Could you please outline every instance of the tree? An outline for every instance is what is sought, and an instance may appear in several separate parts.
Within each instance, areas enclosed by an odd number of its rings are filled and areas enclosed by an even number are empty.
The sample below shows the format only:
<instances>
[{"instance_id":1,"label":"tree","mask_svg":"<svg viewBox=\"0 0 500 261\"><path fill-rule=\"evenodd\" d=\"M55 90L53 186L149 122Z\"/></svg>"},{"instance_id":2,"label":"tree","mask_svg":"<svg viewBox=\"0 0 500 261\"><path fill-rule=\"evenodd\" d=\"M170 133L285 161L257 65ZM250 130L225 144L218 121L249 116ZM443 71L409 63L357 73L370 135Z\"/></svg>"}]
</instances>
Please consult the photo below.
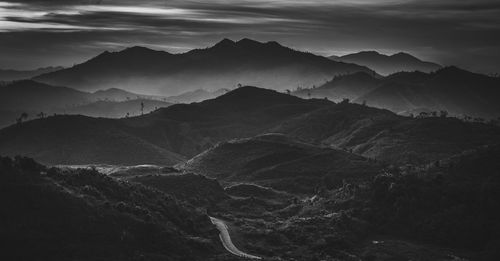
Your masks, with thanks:
<instances>
[{"instance_id":1,"label":"tree","mask_svg":"<svg viewBox=\"0 0 500 261\"><path fill-rule=\"evenodd\" d=\"M420 112L419 114L419 118L424 118L428 117L429 114L426 112Z\"/></svg>"},{"instance_id":2,"label":"tree","mask_svg":"<svg viewBox=\"0 0 500 261\"><path fill-rule=\"evenodd\" d=\"M144 111L144 102L141 101L141 115L143 115Z\"/></svg>"},{"instance_id":3,"label":"tree","mask_svg":"<svg viewBox=\"0 0 500 261\"><path fill-rule=\"evenodd\" d=\"M446 118L448 116L448 112L445 110L441 110L440 113L440 117L442 118Z\"/></svg>"},{"instance_id":4,"label":"tree","mask_svg":"<svg viewBox=\"0 0 500 261\"><path fill-rule=\"evenodd\" d=\"M16 120L19 125L21 123L28 118L28 114L25 112L23 112L17 120Z\"/></svg>"},{"instance_id":5,"label":"tree","mask_svg":"<svg viewBox=\"0 0 500 261\"><path fill-rule=\"evenodd\" d=\"M291 95L291 90L287 89L284 91L289 95Z\"/></svg>"}]
</instances>

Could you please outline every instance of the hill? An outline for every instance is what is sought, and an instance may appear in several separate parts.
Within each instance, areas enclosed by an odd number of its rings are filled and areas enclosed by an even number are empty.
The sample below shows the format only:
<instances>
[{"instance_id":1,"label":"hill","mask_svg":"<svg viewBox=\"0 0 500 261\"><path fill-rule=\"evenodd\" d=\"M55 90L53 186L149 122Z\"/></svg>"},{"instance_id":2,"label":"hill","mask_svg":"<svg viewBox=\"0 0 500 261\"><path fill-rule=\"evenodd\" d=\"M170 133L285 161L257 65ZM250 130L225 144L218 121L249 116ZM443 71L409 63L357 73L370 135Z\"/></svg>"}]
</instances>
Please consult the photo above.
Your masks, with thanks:
<instances>
[{"instance_id":1,"label":"hill","mask_svg":"<svg viewBox=\"0 0 500 261\"><path fill-rule=\"evenodd\" d=\"M268 134L245 139L239 139L221 143L195 157L184 164L183 169L190 172L199 173L226 183L254 182L258 184L269 186L279 190L295 192L306 192L311 193L321 184L328 184L332 186L342 184L342 180L349 180L374 175L379 171L381 166L374 163L365 158L343 151L319 147L297 142L283 135L277 134Z\"/></svg>"},{"instance_id":2,"label":"hill","mask_svg":"<svg viewBox=\"0 0 500 261\"><path fill-rule=\"evenodd\" d=\"M373 51L364 51L358 53L350 54L338 57L339 56L334 56L328 57L332 60L362 65L370 68L382 75L389 75L395 73L404 71L409 72L417 71L429 73L437 70L441 68L439 64L423 61L409 54L401 52L393 55L386 55Z\"/></svg>"},{"instance_id":3,"label":"hill","mask_svg":"<svg viewBox=\"0 0 500 261\"><path fill-rule=\"evenodd\" d=\"M435 111L439 111L443 110L455 115L468 115L473 117L498 118L500 114L500 106L497 101L500 97L500 78L495 78L470 72L454 67L447 67L430 74L412 73L403 73L390 76L386 79L382 85L358 98L358 102L362 100L375 107L386 108L398 113L404 112L409 113L422 108Z\"/></svg>"},{"instance_id":4,"label":"hill","mask_svg":"<svg viewBox=\"0 0 500 261\"><path fill-rule=\"evenodd\" d=\"M53 86L29 80L23 80L0 86L0 110L24 110L29 111L33 110L40 111L46 111L58 108L64 108L73 105L81 104L90 102L92 99L90 94L69 88L57 86Z\"/></svg>"},{"instance_id":5,"label":"hill","mask_svg":"<svg viewBox=\"0 0 500 261\"><path fill-rule=\"evenodd\" d=\"M115 88L109 88L111 89L100 90L93 92L91 96L92 96L93 100L100 101L98 100L113 101L118 102L131 100L134 99L159 100L165 100L166 97L161 96L147 95L129 92L126 91L121 89Z\"/></svg>"},{"instance_id":6,"label":"hill","mask_svg":"<svg viewBox=\"0 0 500 261\"><path fill-rule=\"evenodd\" d=\"M0 155L23 155L35 158L41 162L49 164L118 164L129 165L148 164L173 165L185 159L180 155L169 151L130 133L130 127L122 124L119 120L91 118L84 116L54 116L43 119L39 119L11 126L0 130Z\"/></svg>"},{"instance_id":7,"label":"hill","mask_svg":"<svg viewBox=\"0 0 500 261\"><path fill-rule=\"evenodd\" d=\"M498 126L479 123L470 123L454 118L439 117L419 118L402 117L391 112L357 104L343 103L323 108L303 116L292 119L281 124L270 131L285 133L302 141L326 145L349 150L364 156L394 163L406 163L419 164L442 158L469 149L488 144L494 144L500 142L500 130Z\"/></svg>"},{"instance_id":8,"label":"hill","mask_svg":"<svg viewBox=\"0 0 500 261\"><path fill-rule=\"evenodd\" d=\"M378 87L383 80L367 73L361 72L352 74L344 75L335 77L331 80L316 88L298 90L293 92L293 95L304 98L327 98L338 103L344 99L354 100L368 93Z\"/></svg>"},{"instance_id":9,"label":"hill","mask_svg":"<svg viewBox=\"0 0 500 261\"><path fill-rule=\"evenodd\" d=\"M402 72L381 78L375 77L365 73L361 73L339 76L317 88L299 90L292 93L298 97L327 98L334 101L340 101L347 98L357 103L366 103L370 106L387 109L399 114L406 115L412 114L417 115L421 112L435 112L446 111L449 115L459 116L480 117L490 119L497 119L500 114L500 107L496 101L500 98L500 90L496 87L500 85L500 79L470 72L454 67L447 67L432 73L412 72Z\"/></svg>"},{"instance_id":10,"label":"hill","mask_svg":"<svg viewBox=\"0 0 500 261\"><path fill-rule=\"evenodd\" d=\"M217 235L207 215L172 196L144 186L116 180L92 170L80 170L64 171L54 168L47 168L27 158L17 158L13 159L1 157L0 162L0 201L4 207L0 212L3 220L0 225L2 242L4 248L0 256L10 260L66 260L70 259L87 260L136 260L142 258L149 260L206 260L218 253L223 253Z\"/></svg>"},{"instance_id":11,"label":"hill","mask_svg":"<svg viewBox=\"0 0 500 261\"><path fill-rule=\"evenodd\" d=\"M197 90L185 92L181 94L173 96L166 97L166 101L174 103L185 103L200 102L204 100L211 99L215 98L229 91L228 89L221 89L214 91L208 91L203 89L199 89Z\"/></svg>"},{"instance_id":12,"label":"hill","mask_svg":"<svg viewBox=\"0 0 500 261\"><path fill-rule=\"evenodd\" d=\"M140 113L149 113L160 108L164 108L173 105L167 102L157 100L141 99L134 99L132 100L122 101L118 102L110 101L98 101L83 105L72 107L64 110L65 113L70 114L76 114L94 117L117 118L142 115ZM141 104L145 106L143 108Z\"/></svg>"},{"instance_id":13,"label":"hill","mask_svg":"<svg viewBox=\"0 0 500 261\"><path fill-rule=\"evenodd\" d=\"M128 181L142 184L149 187L155 188L166 193L173 195L177 198L184 200L196 206L213 206L213 205L229 198L223 189L216 180L199 175L189 173L187 174L181 174L177 173L175 174L137 175L127 179Z\"/></svg>"},{"instance_id":14,"label":"hill","mask_svg":"<svg viewBox=\"0 0 500 261\"><path fill-rule=\"evenodd\" d=\"M133 165L149 163L163 165L169 165L177 162L184 157L190 158L210 148L220 142L238 138L246 138L265 133L282 133L309 143L321 144L354 151L366 157L381 159L397 163L403 163L409 161L420 162L443 157L474 147L497 142L500 134L498 127L479 123L469 123L453 118L444 118L434 117L419 119L399 116L389 111L344 102L337 104L321 99L304 99L270 90L253 87L242 87L216 98L198 103L173 105L142 116L114 120L110 119L97 119L80 116L60 116L26 122L0 130L0 154L9 155L28 155L47 163L67 164L100 163Z\"/></svg>"},{"instance_id":15,"label":"hill","mask_svg":"<svg viewBox=\"0 0 500 261\"><path fill-rule=\"evenodd\" d=\"M79 114L97 117L113 117L111 118L125 117L128 112L130 116L141 114L141 103L145 104L142 112L147 113L161 107L166 107L172 104L159 100L163 97L155 96L150 96L127 92L119 89L110 89L91 93L79 91L69 88L49 85L30 80L14 81L8 84L0 85L0 127L8 126L15 123L18 118L25 112L28 119L39 118L54 114Z\"/></svg>"},{"instance_id":16,"label":"hill","mask_svg":"<svg viewBox=\"0 0 500 261\"><path fill-rule=\"evenodd\" d=\"M359 65L336 62L323 57L290 49L275 42L263 43L248 39L243 39L236 42L225 39L209 48L193 50L183 54L172 54L165 52L152 50L142 47L132 47L119 52L105 52L85 62L63 70L38 76L35 80L50 84L67 86L81 90L92 91L118 87L128 91L160 95L176 95L186 91L193 91L198 89L213 90L214 86L221 88L232 88L238 84L261 86L272 89L283 90L292 86L307 86L318 85L335 75L362 71L373 73L370 69Z\"/></svg>"},{"instance_id":17,"label":"hill","mask_svg":"<svg viewBox=\"0 0 500 261\"><path fill-rule=\"evenodd\" d=\"M0 69L0 81L4 81L6 82L18 80L22 80L29 79L36 76L43 74L52 72L64 69L63 67L44 67L46 68L41 68L34 70L18 70L4 69Z\"/></svg>"}]
</instances>

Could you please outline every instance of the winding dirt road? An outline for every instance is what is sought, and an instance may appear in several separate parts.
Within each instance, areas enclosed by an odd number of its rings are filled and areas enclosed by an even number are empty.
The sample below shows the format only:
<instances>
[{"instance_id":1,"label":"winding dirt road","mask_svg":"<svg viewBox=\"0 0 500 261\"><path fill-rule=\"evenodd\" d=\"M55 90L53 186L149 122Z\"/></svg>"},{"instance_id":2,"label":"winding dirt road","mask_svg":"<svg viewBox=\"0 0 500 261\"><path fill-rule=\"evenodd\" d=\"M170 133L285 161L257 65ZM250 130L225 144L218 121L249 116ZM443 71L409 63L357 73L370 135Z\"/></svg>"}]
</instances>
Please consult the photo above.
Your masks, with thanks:
<instances>
[{"instance_id":1,"label":"winding dirt road","mask_svg":"<svg viewBox=\"0 0 500 261\"><path fill-rule=\"evenodd\" d=\"M221 220L213 217L210 217L212 223L216 226L220 233L219 236L222 243L225 249L229 252L237 256L250 259L261 259L261 257L256 256L245 253L240 250L233 244L229 234L228 228L224 221Z\"/></svg>"}]
</instances>

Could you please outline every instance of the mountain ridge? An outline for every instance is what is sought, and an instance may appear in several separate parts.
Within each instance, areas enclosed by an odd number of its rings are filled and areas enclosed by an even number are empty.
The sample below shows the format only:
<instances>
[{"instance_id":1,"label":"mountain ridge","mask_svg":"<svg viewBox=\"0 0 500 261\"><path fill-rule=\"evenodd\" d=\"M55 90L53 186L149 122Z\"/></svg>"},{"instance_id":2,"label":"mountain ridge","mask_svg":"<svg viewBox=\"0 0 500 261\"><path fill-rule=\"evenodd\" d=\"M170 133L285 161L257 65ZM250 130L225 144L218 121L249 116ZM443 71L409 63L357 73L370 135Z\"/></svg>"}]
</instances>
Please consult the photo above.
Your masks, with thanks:
<instances>
[{"instance_id":1,"label":"mountain ridge","mask_svg":"<svg viewBox=\"0 0 500 261\"><path fill-rule=\"evenodd\" d=\"M385 76L402 71L420 71L429 73L440 69L442 66L436 63L421 60L410 54L404 52L400 52L390 55L382 54L376 51L361 51L361 52L340 56L330 56L329 58L336 61L344 61L366 66Z\"/></svg>"},{"instance_id":2,"label":"mountain ridge","mask_svg":"<svg viewBox=\"0 0 500 261\"><path fill-rule=\"evenodd\" d=\"M156 51L143 47L134 47L111 53L105 52L85 62L57 72L44 74L34 79L50 84L69 86L78 89L95 91L119 86L128 91L138 91L138 86L148 86L147 93L158 95L176 95L183 91L202 89L210 90L215 86L222 88L232 88L238 84L264 86L271 89L283 90L295 85L310 86L320 83L334 75L360 71L372 72L369 68L357 65L332 61L324 57L291 49L274 42L264 43L248 39L243 39L236 42L226 39L210 47L203 49L196 49L180 54L172 54L162 51ZM277 79L276 74L282 75Z\"/></svg>"}]
</instances>

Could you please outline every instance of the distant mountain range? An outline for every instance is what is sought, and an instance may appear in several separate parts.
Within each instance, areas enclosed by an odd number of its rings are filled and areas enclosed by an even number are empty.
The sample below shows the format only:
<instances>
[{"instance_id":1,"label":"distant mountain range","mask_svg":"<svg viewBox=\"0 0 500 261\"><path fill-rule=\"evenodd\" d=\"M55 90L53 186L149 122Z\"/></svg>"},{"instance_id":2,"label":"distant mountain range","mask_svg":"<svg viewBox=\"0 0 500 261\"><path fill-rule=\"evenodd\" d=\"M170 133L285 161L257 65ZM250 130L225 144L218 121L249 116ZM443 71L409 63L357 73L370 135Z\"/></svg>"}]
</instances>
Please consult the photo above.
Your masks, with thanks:
<instances>
[{"instance_id":1,"label":"distant mountain range","mask_svg":"<svg viewBox=\"0 0 500 261\"><path fill-rule=\"evenodd\" d=\"M389 75L395 73L404 71L409 72L417 71L426 72L432 72L441 68L441 65L431 62L423 61L407 53L402 52L391 55L387 55L381 54L375 51L365 51L357 53L340 56L330 56L329 58L335 61L338 61L356 64L366 66L374 70L381 75Z\"/></svg>"},{"instance_id":2,"label":"distant mountain range","mask_svg":"<svg viewBox=\"0 0 500 261\"><path fill-rule=\"evenodd\" d=\"M204 89L199 89L192 91L188 91L184 93L177 95L167 97L165 100L169 102L176 103L185 103L200 102L204 100L211 99L215 98L229 91L229 89L220 89L213 91L208 91Z\"/></svg>"},{"instance_id":3,"label":"distant mountain range","mask_svg":"<svg viewBox=\"0 0 500 261\"><path fill-rule=\"evenodd\" d=\"M214 90L221 88L233 88L239 84L261 86L272 89L281 90L288 89L298 86L310 87L314 85L319 85L336 75L352 73L362 71L373 74L372 70L363 66L334 61L324 57L294 50L283 46L275 42L263 43L248 39L243 39L236 42L225 39L210 48L193 50L183 54L171 54L167 52L153 50L142 47L132 47L119 52L105 52L81 64L65 69L35 77L35 80L53 85L71 87L79 90L92 91L114 88L120 88L128 91L168 96L177 95L183 92L192 91L199 89Z\"/></svg>"},{"instance_id":4,"label":"distant mountain range","mask_svg":"<svg viewBox=\"0 0 500 261\"><path fill-rule=\"evenodd\" d=\"M46 68L41 68L34 70L20 70L4 69L0 69L0 81L10 81L28 79L39 75L56 71L64 69L64 67L44 67Z\"/></svg>"},{"instance_id":5,"label":"distant mountain range","mask_svg":"<svg viewBox=\"0 0 500 261\"><path fill-rule=\"evenodd\" d=\"M451 114L459 116L467 115L473 117L481 117L491 119L497 119L500 115L500 104L496 101L500 100L500 78L491 77L466 71L455 67L447 67L432 73L412 72L401 72L382 78L377 78L365 73L358 73L337 77L317 88L311 89L298 90L293 93L300 97L324 98L325 97L338 102L345 98L352 100L357 103L364 103L374 107L388 109L400 114L408 115L413 114L417 115L421 112L446 111Z\"/></svg>"},{"instance_id":6,"label":"distant mountain range","mask_svg":"<svg viewBox=\"0 0 500 261\"><path fill-rule=\"evenodd\" d=\"M500 141L500 130L497 126L475 123L468 123L452 118L442 118L436 117L417 119L399 116L389 111L344 102L337 104L321 99L304 99L270 90L253 87L242 87L214 99L192 104L178 104L163 108L143 116L124 119L98 119L80 116L59 116L35 120L11 126L0 130L0 155L26 155L50 164L93 164L98 163L131 165L148 163L167 165L179 163L198 154L221 142L236 138L244 138L266 133L283 133L292 138L310 143L353 152L371 158L397 163L411 162L420 163L442 158L467 149Z\"/></svg>"},{"instance_id":7,"label":"distant mountain range","mask_svg":"<svg viewBox=\"0 0 500 261\"><path fill-rule=\"evenodd\" d=\"M6 126L15 123L17 118L23 113L27 113L29 118L41 117L42 112L45 116L53 114L81 114L89 116L118 118L125 117L127 113L131 116L136 116L141 114L141 103L145 104L142 113L147 113L158 108L170 106L171 103L166 102L164 97L145 95L128 92L118 89L110 89L99 91L92 93L80 91L65 87L53 86L29 80L21 80L0 86L0 127Z\"/></svg>"}]
</instances>

